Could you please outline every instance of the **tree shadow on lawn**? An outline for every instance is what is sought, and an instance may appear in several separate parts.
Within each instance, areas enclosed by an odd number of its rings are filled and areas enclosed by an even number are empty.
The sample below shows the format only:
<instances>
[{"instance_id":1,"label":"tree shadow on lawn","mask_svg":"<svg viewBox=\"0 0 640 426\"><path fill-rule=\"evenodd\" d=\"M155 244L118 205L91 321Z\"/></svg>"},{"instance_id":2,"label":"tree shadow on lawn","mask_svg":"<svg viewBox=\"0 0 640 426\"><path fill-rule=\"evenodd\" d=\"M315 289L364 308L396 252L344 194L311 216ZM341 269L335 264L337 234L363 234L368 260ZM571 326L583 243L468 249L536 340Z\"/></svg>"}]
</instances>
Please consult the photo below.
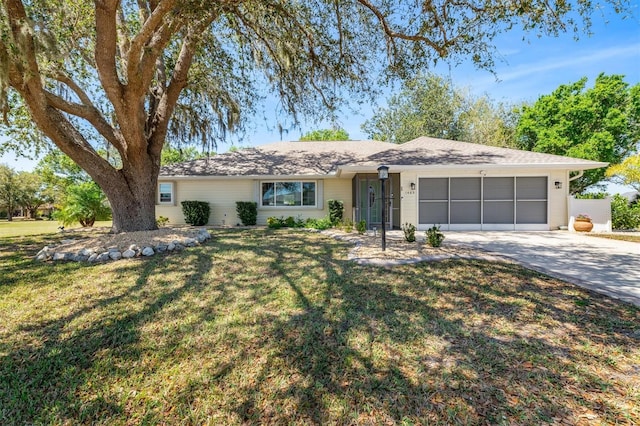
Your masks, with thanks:
<instances>
[{"instance_id":1,"label":"tree shadow on lawn","mask_svg":"<svg viewBox=\"0 0 640 426\"><path fill-rule=\"evenodd\" d=\"M317 423L370 421L398 423L404 420L470 424L510 422L538 423L587 419L624 422L639 414L616 404L616 397L637 402L638 395L623 387L639 381L631 379L638 373L627 365L615 366L609 350L619 351L633 363L640 356L634 331L638 310L510 264L454 261L398 267L390 270L358 266L334 259L319 258L323 273L320 278L317 268L301 269L281 252L272 260L272 268L278 270L297 298L302 312L284 319L272 318L260 345L273 355L254 379L255 385L242 391L248 395L235 409L243 422L261 422L266 419ZM324 295L301 283L310 277L321 279ZM273 388L279 373L293 378L286 387ZM318 257L303 247L300 254ZM459 275L449 276L448 270L462 270ZM629 382L623 383L616 379L627 375ZM517 276L517 284L507 281ZM611 366L612 378L606 371ZM271 394L266 403L264 394Z\"/></svg>"},{"instance_id":2,"label":"tree shadow on lawn","mask_svg":"<svg viewBox=\"0 0 640 426\"><path fill-rule=\"evenodd\" d=\"M112 395L82 395L84 386L97 375L109 380L127 377L142 355L139 345L141 328L153 320L159 312L189 292L198 291L212 263L211 256L201 251L197 253L185 253L181 261L167 262L165 256L106 265L90 265L73 262L40 265L41 274L62 270L116 269L119 276L129 276L134 278L132 285L121 286L121 292L106 292L106 298L99 292L92 298L76 306L67 314L53 319L24 324L16 330L30 338L17 347L4 344L0 346L5 354L0 359L0 375L3 379L0 386L0 424L56 423L88 423L102 422L111 417L123 416L125 412L123 405L116 402ZM168 272L184 277L176 282L149 288L150 279L157 280ZM159 423L154 412L140 419L145 422Z\"/></svg>"},{"instance_id":3,"label":"tree shadow on lawn","mask_svg":"<svg viewBox=\"0 0 640 426\"><path fill-rule=\"evenodd\" d=\"M42 282L46 281L45 278L52 272L47 268L34 268L34 258L38 251L47 245L53 245L57 244L67 236L60 234L50 234L52 235L17 237L9 237L4 239L0 244L0 291L7 291L26 280L30 281L35 286ZM59 263L60 267L55 271L62 274L76 270L84 265L76 263Z\"/></svg>"},{"instance_id":4,"label":"tree shadow on lawn","mask_svg":"<svg viewBox=\"0 0 640 426\"><path fill-rule=\"evenodd\" d=\"M113 271L132 282L113 294L97 294L65 315L21 327L31 340L2 350L0 399L2 423L126 423L398 423L402 422L454 424L581 422L585 419L609 423L638 421L637 373L628 367L639 362L636 309L506 263L451 261L402 266L389 269L359 266L345 259L349 245L318 235L283 230L215 231L213 242L180 254L96 267L98 271Z\"/></svg>"}]
</instances>

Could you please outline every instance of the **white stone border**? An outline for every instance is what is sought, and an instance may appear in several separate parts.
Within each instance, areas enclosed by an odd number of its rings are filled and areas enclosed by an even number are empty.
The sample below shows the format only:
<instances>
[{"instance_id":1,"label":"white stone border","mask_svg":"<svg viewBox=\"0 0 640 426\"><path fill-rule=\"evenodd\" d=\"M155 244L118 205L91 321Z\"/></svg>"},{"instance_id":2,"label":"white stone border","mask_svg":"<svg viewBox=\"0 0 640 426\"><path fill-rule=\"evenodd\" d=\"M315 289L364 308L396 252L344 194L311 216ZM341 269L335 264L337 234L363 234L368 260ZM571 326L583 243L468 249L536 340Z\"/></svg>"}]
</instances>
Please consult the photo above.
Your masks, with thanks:
<instances>
[{"instance_id":1,"label":"white stone border","mask_svg":"<svg viewBox=\"0 0 640 426\"><path fill-rule=\"evenodd\" d=\"M114 260L127 259L144 256L152 256L157 253L178 251L201 244L210 239L212 235L204 228L200 228L194 238L189 237L179 240L174 240L157 244L154 246L145 246L141 248L134 244L127 249L121 252L119 248L115 247L101 248L102 249L82 248L75 253L56 250L57 246L46 246L35 255L34 260L39 261L70 261L96 263ZM63 240L62 244L74 241Z\"/></svg>"}]
</instances>

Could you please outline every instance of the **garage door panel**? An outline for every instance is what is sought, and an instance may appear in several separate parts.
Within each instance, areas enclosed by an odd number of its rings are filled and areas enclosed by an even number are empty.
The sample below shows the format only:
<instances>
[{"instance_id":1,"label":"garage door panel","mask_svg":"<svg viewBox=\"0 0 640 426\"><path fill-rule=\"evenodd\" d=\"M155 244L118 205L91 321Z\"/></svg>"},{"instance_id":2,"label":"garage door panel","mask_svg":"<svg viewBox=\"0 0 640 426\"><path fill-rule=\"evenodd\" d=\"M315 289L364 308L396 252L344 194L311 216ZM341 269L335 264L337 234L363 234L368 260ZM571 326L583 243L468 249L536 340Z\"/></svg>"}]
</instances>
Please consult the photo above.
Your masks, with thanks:
<instances>
[{"instance_id":1,"label":"garage door panel","mask_svg":"<svg viewBox=\"0 0 640 426\"><path fill-rule=\"evenodd\" d=\"M514 177L489 177L484 179L484 190L483 194L485 200L513 200L514 196Z\"/></svg>"},{"instance_id":2,"label":"garage door panel","mask_svg":"<svg viewBox=\"0 0 640 426\"><path fill-rule=\"evenodd\" d=\"M447 224L449 219L448 216L448 202L421 202L419 210L419 223L424 224Z\"/></svg>"},{"instance_id":3,"label":"garage door panel","mask_svg":"<svg viewBox=\"0 0 640 426\"><path fill-rule=\"evenodd\" d=\"M480 200L481 196L481 178L451 178L451 200Z\"/></svg>"},{"instance_id":4,"label":"garage door panel","mask_svg":"<svg viewBox=\"0 0 640 426\"><path fill-rule=\"evenodd\" d=\"M484 212L483 223L488 224L514 224L514 205L513 201L501 201L489 202L485 201L484 206Z\"/></svg>"},{"instance_id":5,"label":"garage door panel","mask_svg":"<svg viewBox=\"0 0 640 426\"><path fill-rule=\"evenodd\" d=\"M423 178L419 180L419 200L447 200L449 197L448 182L448 178Z\"/></svg>"},{"instance_id":6,"label":"garage door panel","mask_svg":"<svg viewBox=\"0 0 640 426\"><path fill-rule=\"evenodd\" d=\"M451 201L451 224L481 224L481 206L480 202L459 202Z\"/></svg>"},{"instance_id":7,"label":"garage door panel","mask_svg":"<svg viewBox=\"0 0 640 426\"><path fill-rule=\"evenodd\" d=\"M516 196L517 200L546 200L547 196L547 177L516 177Z\"/></svg>"},{"instance_id":8,"label":"garage door panel","mask_svg":"<svg viewBox=\"0 0 640 426\"><path fill-rule=\"evenodd\" d=\"M543 224L547 223L547 205L546 201L517 201L516 212L516 224Z\"/></svg>"}]
</instances>

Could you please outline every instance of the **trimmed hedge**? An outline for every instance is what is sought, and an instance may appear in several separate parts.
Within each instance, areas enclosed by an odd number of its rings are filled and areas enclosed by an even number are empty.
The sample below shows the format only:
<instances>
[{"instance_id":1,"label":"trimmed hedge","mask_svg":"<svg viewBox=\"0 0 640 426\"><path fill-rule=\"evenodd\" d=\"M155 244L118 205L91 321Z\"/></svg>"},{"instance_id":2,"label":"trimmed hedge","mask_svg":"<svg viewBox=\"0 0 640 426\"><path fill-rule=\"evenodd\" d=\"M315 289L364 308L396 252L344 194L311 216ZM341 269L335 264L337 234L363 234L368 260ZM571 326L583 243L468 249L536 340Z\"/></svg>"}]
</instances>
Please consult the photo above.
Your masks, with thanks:
<instances>
[{"instance_id":1,"label":"trimmed hedge","mask_svg":"<svg viewBox=\"0 0 640 426\"><path fill-rule=\"evenodd\" d=\"M186 223L195 226L202 226L207 224L209 219L210 213L210 207L208 202L198 201L181 201L182 209Z\"/></svg>"},{"instance_id":2,"label":"trimmed hedge","mask_svg":"<svg viewBox=\"0 0 640 426\"><path fill-rule=\"evenodd\" d=\"M343 201L337 200L328 200L329 218L331 222L334 226L342 221L343 217L344 209L344 205Z\"/></svg>"},{"instance_id":3,"label":"trimmed hedge","mask_svg":"<svg viewBox=\"0 0 640 426\"><path fill-rule=\"evenodd\" d=\"M237 214L241 221L244 226L256 225L257 221L257 202L236 201L236 210Z\"/></svg>"}]
</instances>

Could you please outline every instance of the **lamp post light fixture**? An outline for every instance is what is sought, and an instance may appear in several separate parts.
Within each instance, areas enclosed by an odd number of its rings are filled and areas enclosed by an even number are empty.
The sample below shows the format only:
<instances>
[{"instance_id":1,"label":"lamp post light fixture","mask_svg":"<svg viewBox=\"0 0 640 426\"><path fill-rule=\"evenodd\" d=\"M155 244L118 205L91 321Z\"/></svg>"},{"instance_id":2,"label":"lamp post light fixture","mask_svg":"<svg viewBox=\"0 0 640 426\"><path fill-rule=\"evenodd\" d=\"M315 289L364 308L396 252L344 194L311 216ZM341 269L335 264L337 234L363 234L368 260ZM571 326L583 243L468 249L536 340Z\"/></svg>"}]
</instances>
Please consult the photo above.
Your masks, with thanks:
<instances>
[{"instance_id":1,"label":"lamp post light fixture","mask_svg":"<svg viewBox=\"0 0 640 426\"><path fill-rule=\"evenodd\" d=\"M386 251L386 211L385 182L389 177L389 166L380 165L377 170L379 178L381 182L382 202L382 251Z\"/></svg>"}]
</instances>

